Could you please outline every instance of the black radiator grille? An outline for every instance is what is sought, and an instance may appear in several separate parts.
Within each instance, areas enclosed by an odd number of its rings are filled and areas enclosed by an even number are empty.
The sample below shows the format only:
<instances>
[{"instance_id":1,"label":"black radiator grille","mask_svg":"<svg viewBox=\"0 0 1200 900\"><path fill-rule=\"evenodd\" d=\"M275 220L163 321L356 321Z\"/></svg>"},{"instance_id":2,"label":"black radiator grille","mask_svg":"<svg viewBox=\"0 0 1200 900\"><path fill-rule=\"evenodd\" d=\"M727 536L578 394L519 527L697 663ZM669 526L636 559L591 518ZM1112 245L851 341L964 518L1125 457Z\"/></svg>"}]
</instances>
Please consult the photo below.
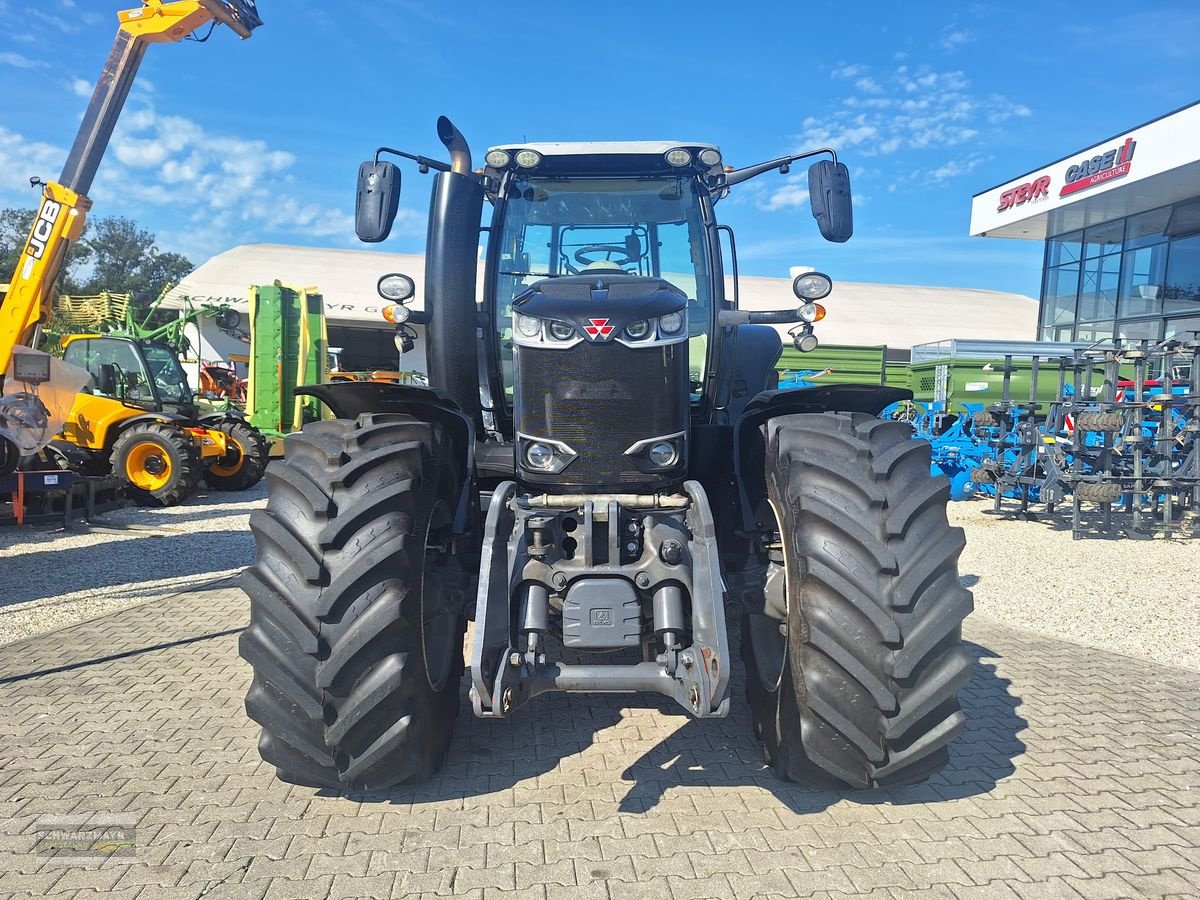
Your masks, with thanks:
<instances>
[{"instance_id":1,"label":"black radiator grille","mask_svg":"<svg viewBox=\"0 0 1200 900\"><path fill-rule=\"evenodd\" d=\"M568 350L546 350L524 346L516 347L516 405L517 430L524 434L550 438L567 444L580 455L562 474L552 477L529 472L525 480L568 485L652 485L670 480L671 475L642 473L623 453L634 443L652 437L681 432L687 428L688 402L687 343L635 350L616 343L600 344L581 343Z\"/></svg>"}]
</instances>

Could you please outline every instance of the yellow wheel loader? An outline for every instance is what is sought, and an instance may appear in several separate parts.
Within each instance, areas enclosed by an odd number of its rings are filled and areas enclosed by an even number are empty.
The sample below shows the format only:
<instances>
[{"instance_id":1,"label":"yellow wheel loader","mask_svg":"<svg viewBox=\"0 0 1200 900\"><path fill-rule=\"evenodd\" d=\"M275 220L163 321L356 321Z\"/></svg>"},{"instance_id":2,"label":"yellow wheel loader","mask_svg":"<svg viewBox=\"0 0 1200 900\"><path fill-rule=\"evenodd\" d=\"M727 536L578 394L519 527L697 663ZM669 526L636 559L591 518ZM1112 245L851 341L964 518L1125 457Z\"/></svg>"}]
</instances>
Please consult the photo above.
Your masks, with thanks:
<instances>
[{"instance_id":1,"label":"yellow wheel loader","mask_svg":"<svg viewBox=\"0 0 1200 900\"><path fill-rule=\"evenodd\" d=\"M215 487L231 487L262 476L253 459L257 444L242 419L196 422L191 406L191 394L176 356L168 349L165 357L152 344L104 336L78 336L71 339L67 362L83 363L90 382L77 399L61 439L54 444L56 461L91 470L113 463L130 483L138 499L161 503L180 502L204 476ZM144 55L151 44L181 42L206 25L225 25L245 40L261 23L254 0L146 0L136 9L120 11L117 35L58 182L43 184L43 198L24 251L18 259L6 294L0 301L0 421L8 411L19 412L22 394L6 395L3 379L10 375L16 348L37 346L39 326L50 321L53 290L71 241L81 238L91 203L87 196ZM0 436L0 475L21 465L23 451Z\"/></svg>"}]
</instances>

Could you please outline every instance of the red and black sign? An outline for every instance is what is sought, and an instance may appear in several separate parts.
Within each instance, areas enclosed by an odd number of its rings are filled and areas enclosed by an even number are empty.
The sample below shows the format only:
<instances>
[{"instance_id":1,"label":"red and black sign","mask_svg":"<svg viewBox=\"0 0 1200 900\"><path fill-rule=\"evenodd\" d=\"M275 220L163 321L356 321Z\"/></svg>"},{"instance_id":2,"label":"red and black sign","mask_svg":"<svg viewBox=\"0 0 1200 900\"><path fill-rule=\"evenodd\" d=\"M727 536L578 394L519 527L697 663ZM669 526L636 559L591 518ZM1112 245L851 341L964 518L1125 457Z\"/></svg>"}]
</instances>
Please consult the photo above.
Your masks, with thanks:
<instances>
[{"instance_id":1,"label":"red and black sign","mask_svg":"<svg viewBox=\"0 0 1200 900\"><path fill-rule=\"evenodd\" d=\"M1004 192L1001 196L998 211L1002 212L1011 208L1048 196L1051 180L1050 176L1043 176L1034 181L1024 184L1019 187Z\"/></svg>"},{"instance_id":2,"label":"red and black sign","mask_svg":"<svg viewBox=\"0 0 1200 900\"><path fill-rule=\"evenodd\" d=\"M1065 176L1065 183L1060 192L1060 196L1067 196L1107 182L1123 177L1129 173L1136 143L1132 138L1127 138L1123 145L1084 160L1068 169Z\"/></svg>"},{"instance_id":3,"label":"red and black sign","mask_svg":"<svg viewBox=\"0 0 1200 900\"><path fill-rule=\"evenodd\" d=\"M585 331L593 341L598 341L605 340L611 336L616 328L610 324L610 319L606 318L588 318L589 324L583 327Z\"/></svg>"}]
</instances>

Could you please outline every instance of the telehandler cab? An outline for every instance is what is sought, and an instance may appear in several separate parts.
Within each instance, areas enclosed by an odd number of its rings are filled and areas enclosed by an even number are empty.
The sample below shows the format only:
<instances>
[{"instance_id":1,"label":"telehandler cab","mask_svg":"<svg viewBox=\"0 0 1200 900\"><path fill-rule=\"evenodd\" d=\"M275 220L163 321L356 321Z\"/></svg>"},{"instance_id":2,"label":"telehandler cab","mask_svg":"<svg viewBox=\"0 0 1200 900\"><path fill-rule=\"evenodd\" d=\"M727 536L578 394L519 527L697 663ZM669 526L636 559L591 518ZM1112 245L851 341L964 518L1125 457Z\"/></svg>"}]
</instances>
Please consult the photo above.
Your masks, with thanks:
<instances>
[{"instance_id":1,"label":"telehandler cab","mask_svg":"<svg viewBox=\"0 0 1200 900\"><path fill-rule=\"evenodd\" d=\"M753 719L768 762L781 778L861 788L917 782L940 770L965 720L955 696L972 668L959 629L973 602L956 574L963 533L947 524L948 482L929 476L930 449L903 424L875 418L908 391L850 384L777 391L781 336L768 325L793 323L796 345L811 348L830 280L816 272L795 279L799 305L776 313L738 310L733 233L715 219L714 206L742 181L811 156L829 155L808 170L813 213L826 240L847 241L852 231L848 172L828 149L730 170L714 145L682 142L515 144L492 148L475 171L464 136L444 117L437 126L451 163L385 148L360 169L356 231L363 241L383 241L397 212L401 174L385 152L434 170L424 294L431 388L350 382L306 388L336 415L286 439L286 460L271 464L268 507L251 515L258 557L244 577L252 618L239 646L254 671L246 710L262 727L260 752L286 782L344 789L378 789L435 773L449 745L459 699L466 620L473 619L469 696L477 717L506 718L544 692L657 692L704 719L729 713L734 651L726 627L726 607L742 605L741 646ZM384 276L379 285L397 323L408 320L409 278ZM491 205L481 308L476 305L476 269L484 201Z\"/></svg>"}]
</instances>

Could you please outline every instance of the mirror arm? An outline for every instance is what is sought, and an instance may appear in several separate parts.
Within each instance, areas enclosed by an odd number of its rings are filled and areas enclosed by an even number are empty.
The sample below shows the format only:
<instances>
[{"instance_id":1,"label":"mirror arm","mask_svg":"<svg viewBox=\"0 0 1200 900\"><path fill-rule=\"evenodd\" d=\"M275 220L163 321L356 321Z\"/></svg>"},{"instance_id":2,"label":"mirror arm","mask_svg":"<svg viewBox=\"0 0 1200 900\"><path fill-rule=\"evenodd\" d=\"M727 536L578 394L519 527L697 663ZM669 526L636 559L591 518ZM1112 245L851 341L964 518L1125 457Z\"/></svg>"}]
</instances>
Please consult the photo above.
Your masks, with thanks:
<instances>
[{"instance_id":1,"label":"mirror arm","mask_svg":"<svg viewBox=\"0 0 1200 900\"><path fill-rule=\"evenodd\" d=\"M723 327L750 324L758 324L777 325L794 323L803 321L798 307L793 309L762 311L732 310L722 310L718 312L718 324Z\"/></svg>"},{"instance_id":2,"label":"mirror arm","mask_svg":"<svg viewBox=\"0 0 1200 900\"><path fill-rule=\"evenodd\" d=\"M835 164L838 162L836 152L831 148L823 148L792 156L782 157L766 162L736 170L727 174L722 178L718 177L718 183L712 190L713 194L769 171L779 170L785 175L791 163L814 156L825 154L829 154Z\"/></svg>"},{"instance_id":3,"label":"mirror arm","mask_svg":"<svg viewBox=\"0 0 1200 900\"><path fill-rule=\"evenodd\" d=\"M379 163L380 156L385 153L411 160L418 163L420 173L425 174L431 168L441 172L451 172L451 166L441 161L387 147L382 147L376 150L374 158L375 165Z\"/></svg>"}]
</instances>

